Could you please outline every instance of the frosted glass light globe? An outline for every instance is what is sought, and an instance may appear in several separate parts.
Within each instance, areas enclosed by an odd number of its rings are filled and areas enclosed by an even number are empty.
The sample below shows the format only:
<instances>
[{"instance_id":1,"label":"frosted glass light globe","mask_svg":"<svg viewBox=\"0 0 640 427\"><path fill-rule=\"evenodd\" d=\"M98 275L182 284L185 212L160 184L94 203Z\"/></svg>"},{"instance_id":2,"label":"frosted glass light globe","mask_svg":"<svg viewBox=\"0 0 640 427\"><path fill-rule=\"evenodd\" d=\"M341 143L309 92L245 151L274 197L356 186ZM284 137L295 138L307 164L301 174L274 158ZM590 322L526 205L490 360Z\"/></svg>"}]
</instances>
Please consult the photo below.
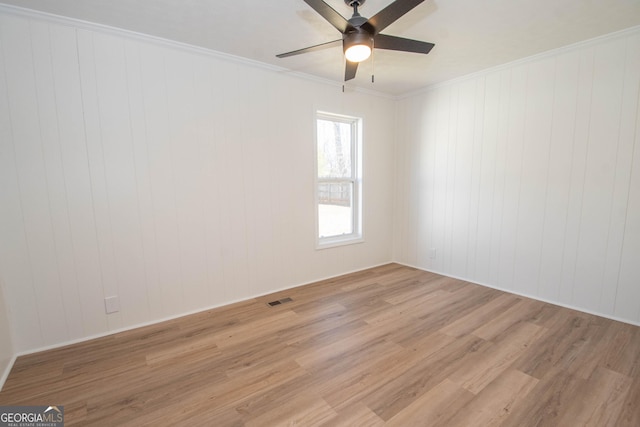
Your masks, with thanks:
<instances>
[{"instance_id":1,"label":"frosted glass light globe","mask_svg":"<svg viewBox=\"0 0 640 427\"><path fill-rule=\"evenodd\" d=\"M361 62L367 59L371 54L371 49L368 45L359 44L358 45L354 45L348 48L345 52L345 56L348 61L353 62Z\"/></svg>"}]
</instances>

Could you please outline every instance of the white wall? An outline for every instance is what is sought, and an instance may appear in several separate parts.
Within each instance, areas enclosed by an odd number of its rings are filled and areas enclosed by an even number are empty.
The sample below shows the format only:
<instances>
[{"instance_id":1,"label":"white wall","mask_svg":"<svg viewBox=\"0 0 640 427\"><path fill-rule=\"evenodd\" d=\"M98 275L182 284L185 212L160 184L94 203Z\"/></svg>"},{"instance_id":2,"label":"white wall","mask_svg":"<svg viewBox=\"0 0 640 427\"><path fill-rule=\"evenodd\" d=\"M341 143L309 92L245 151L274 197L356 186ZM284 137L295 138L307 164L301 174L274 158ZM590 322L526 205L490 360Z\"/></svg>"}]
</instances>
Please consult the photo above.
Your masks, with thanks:
<instances>
[{"instance_id":1,"label":"white wall","mask_svg":"<svg viewBox=\"0 0 640 427\"><path fill-rule=\"evenodd\" d=\"M1 390L5 380L9 373L14 355L13 344L10 325L8 315L8 306L3 294L3 281L0 275L0 388Z\"/></svg>"},{"instance_id":2,"label":"white wall","mask_svg":"<svg viewBox=\"0 0 640 427\"><path fill-rule=\"evenodd\" d=\"M592 41L447 83L398 102L399 127L394 255L398 261L453 276L636 323L640 321L640 122L639 95L640 73L640 28ZM435 258L431 258L430 248L436 248Z\"/></svg>"},{"instance_id":3,"label":"white wall","mask_svg":"<svg viewBox=\"0 0 640 427\"><path fill-rule=\"evenodd\" d=\"M90 29L6 13L0 12L0 261L6 300L19 309L10 311L15 351L22 352L101 334L254 296L390 261L394 167L394 100L362 93L342 93L340 87L307 80L222 57ZM314 116L316 109L364 117L364 243L317 251L314 236L313 166ZM121 312L106 316L103 298L114 295L120 298Z\"/></svg>"},{"instance_id":4,"label":"white wall","mask_svg":"<svg viewBox=\"0 0 640 427\"><path fill-rule=\"evenodd\" d=\"M3 9L0 16L0 265L8 322L0 319L0 340L13 336L13 354L51 346L194 311L390 261L392 243L397 261L633 322L640 321L640 117L639 109L640 35L639 29L455 81L399 101L361 93L341 93L339 87L306 80L216 55L69 24L16 15ZM366 243L315 251L313 200L313 114L316 109L364 117L364 230ZM121 312L104 315L104 296L119 295Z\"/></svg>"}]
</instances>

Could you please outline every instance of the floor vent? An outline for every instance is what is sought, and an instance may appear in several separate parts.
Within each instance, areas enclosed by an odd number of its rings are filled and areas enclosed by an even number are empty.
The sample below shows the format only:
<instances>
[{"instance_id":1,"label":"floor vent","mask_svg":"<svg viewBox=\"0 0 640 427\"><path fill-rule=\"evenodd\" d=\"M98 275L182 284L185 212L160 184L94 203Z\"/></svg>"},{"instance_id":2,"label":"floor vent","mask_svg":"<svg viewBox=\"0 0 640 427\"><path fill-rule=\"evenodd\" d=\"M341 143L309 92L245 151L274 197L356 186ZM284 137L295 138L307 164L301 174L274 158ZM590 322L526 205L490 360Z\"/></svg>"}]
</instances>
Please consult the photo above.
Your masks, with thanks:
<instances>
[{"instance_id":1,"label":"floor vent","mask_svg":"<svg viewBox=\"0 0 640 427\"><path fill-rule=\"evenodd\" d=\"M270 306L275 306L289 302L293 301L292 300L292 298L288 297L277 300L266 303Z\"/></svg>"}]
</instances>

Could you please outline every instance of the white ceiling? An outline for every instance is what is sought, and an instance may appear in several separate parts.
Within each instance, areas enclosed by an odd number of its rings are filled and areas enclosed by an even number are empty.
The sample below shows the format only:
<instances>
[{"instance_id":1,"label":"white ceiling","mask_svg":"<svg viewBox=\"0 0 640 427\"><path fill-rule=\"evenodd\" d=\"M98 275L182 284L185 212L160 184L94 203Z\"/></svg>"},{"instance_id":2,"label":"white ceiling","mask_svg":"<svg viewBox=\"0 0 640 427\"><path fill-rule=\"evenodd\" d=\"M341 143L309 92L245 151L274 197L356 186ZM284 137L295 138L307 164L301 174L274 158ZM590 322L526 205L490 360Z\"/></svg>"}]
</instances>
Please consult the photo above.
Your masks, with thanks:
<instances>
[{"instance_id":1,"label":"white ceiling","mask_svg":"<svg viewBox=\"0 0 640 427\"><path fill-rule=\"evenodd\" d=\"M356 78L349 84L397 96L433 84L542 52L640 24L640 0L427 0L385 29L382 33L436 43L436 47L427 55L376 50L374 58L361 64ZM301 0L0 0L5 3L125 29L173 40L243 57L336 81L342 81L344 63L340 47L282 59L275 58L277 54L341 38L340 34ZM367 0L360 11L363 16L372 17L392 0ZM325 0L348 19L352 10L341 0ZM371 74L375 71L375 83L371 84Z\"/></svg>"}]
</instances>

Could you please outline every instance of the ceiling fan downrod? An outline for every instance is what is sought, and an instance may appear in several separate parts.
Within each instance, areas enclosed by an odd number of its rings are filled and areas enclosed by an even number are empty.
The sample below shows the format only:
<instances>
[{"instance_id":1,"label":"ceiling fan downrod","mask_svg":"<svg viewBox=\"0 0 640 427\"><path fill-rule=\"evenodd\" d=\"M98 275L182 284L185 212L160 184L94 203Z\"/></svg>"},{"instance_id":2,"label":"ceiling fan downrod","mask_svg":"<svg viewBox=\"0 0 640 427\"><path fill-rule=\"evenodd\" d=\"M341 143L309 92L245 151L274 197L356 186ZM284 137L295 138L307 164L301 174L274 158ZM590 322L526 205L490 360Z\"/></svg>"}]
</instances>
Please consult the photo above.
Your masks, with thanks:
<instances>
[{"instance_id":1,"label":"ceiling fan downrod","mask_svg":"<svg viewBox=\"0 0 640 427\"><path fill-rule=\"evenodd\" d=\"M358 8L363 5L366 0L344 0L345 4L349 5L348 6L353 8L353 17L360 17L359 13Z\"/></svg>"},{"instance_id":2,"label":"ceiling fan downrod","mask_svg":"<svg viewBox=\"0 0 640 427\"><path fill-rule=\"evenodd\" d=\"M350 7L358 7L364 4L366 0L344 0L345 3Z\"/></svg>"},{"instance_id":3,"label":"ceiling fan downrod","mask_svg":"<svg viewBox=\"0 0 640 427\"><path fill-rule=\"evenodd\" d=\"M359 62L366 60L374 49L378 49L426 54L436 45L431 43L397 37L381 33L384 29L421 3L426 0L395 0L372 17L368 19L359 15L358 8L364 4L366 0L344 0L346 5L353 8L353 15L349 20L344 17L323 0L303 0L342 34L343 38L276 55L279 59L324 49L330 47L342 45L346 61L344 82L355 78Z\"/></svg>"}]
</instances>

